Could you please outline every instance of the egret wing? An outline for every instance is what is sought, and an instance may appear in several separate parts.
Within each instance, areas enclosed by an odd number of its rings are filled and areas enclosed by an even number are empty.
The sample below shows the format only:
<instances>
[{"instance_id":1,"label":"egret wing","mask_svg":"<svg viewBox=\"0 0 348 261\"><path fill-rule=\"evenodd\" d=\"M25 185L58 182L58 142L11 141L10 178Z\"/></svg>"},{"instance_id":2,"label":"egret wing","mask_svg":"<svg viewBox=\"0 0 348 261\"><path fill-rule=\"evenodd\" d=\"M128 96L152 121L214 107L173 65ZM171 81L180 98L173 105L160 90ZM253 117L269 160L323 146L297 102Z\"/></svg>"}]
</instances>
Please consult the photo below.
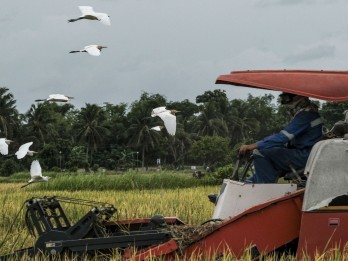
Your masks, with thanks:
<instances>
[{"instance_id":1,"label":"egret wing","mask_svg":"<svg viewBox=\"0 0 348 261\"><path fill-rule=\"evenodd\" d=\"M51 94L50 93L49 98L55 99L59 98L64 97L64 95L58 94Z\"/></svg>"},{"instance_id":2,"label":"egret wing","mask_svg":"<svg viewBox=\"0 0 348 261\"><path fill-rule=\"evenodd\" d=\"M106 25L110 26L111 24L111 23L110 19L108 15L104 13L99 13L98 12L97 17L100 21L102 23L105 25Z\"/></svg>"},{"instance_id":3,"label":"egret wing","mask_svg":"<svg viewBox=\"0 0 348 261\"><path fill-rule=\"evenodd\" d=\"M89 6L78 6L83 16L84 15L94 15L95 13L93 9L93 7Z\"/></svg>"},{"instance_id":4,"label":"egret wing","mask_svg":"<svg viewBox=\"0 0 348 261\"><path fill-rule=\"evenodd\" d=\"M61 94L53 94L49 95L49 100L52 101L58 101L65 102L69 100L70 99L66 96Z\"/></svg>"},{"instance_id":5,"label":"egret wing","mask_svg":"<svg viewBox=\"0 0 348 261\"><path fill-rule=\"evenodd\" d=\"M21 159L25 157L29 149L29 148L33 143L34 142L29 142L27 143L26 143L20 146L18 150L15 154L17 157L17 159Z\"/></svg>"},{"instance_id":6,"label":"egret wing","mask_svg":"<svg viewBox=\"0 0 348 261\"><path fill-rule=\"evenodd\" d=\"M167 130L170 135L175 135L176 129L176 116L171 114L168 110L168 112L164 112L157 115L162 119Z\"/></svg>"},{"instance_id":7,"label":"egret wing","mask_svg":"<svg viewBox=\"0 0 348 261\"><path fill-rule=\"evenodd\" d=\"M38 177L42 177L42 170L38 160L34 160L31 165L30 172L30 174L32 179L37 179Z\"/></svg>"},{"instance_id":8,"label":"egret wing","mask_svg":"<svg viewBox=\"0 0 348 261\"><path fill-rule=\"evenodd\" d=\"M151 116L153 117L160 116L157 114L162 113L167 111L166 107L162 106L164 107L158 107L153 109L151 113Z\"/></svg>"},{"instance_id":9,"label":"egret wing","mask_svg":"<svg viewBox=\"0 0 348 261\"><path fill-rule=\"evenodd\" d=\"M8 153L8 145L5 141L5 138L0 138L0 153L3 155L7 155Z\"/></svg>"},{"instance_id":10,"label":"egret wing","mask_svg":"<svg viewBox=\"0 0 348 261\"><path fill-rule=\"evenodd\" d=\"M86 46L85 49L88 53L89 54L93 56L99 56L101 52L100 51L95 45L89 45L91 46Z\"/></svg>"},{"instance_id":11,"label":"egret wing","mask_svg":"<svg viewBox=\"0 0 348 261\"><path fill-rule=\"evenodd\" d=\"M159 126L155 126L151 128L152 129L150 130L161 131L161 127Z\"/></svg>"}]
</instances>

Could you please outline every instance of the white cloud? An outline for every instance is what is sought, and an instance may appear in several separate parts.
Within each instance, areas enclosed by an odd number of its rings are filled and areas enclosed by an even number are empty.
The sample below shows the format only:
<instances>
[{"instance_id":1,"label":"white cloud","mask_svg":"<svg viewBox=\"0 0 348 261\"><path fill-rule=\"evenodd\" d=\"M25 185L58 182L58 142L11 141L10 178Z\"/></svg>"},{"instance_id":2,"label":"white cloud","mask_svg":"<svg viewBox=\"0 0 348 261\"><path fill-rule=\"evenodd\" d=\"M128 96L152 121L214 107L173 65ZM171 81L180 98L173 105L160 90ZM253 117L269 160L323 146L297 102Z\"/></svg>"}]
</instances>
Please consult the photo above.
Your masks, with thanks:
<instances>
[{"instance_id":1,"label":"white cloud","mask_svg":"<svg viewBox=\"0 0 348 261\"><path fill-rule=\"evenodd\" d=\"M301 5L305 4L309 5L326 4L332 4L341 0L329 0L331 1L325 0L256 0L256 1L255 5L259 7L279 6Z\"/></svg>"},{"instance_id":2,"label":"white cloud","mask_svg":"<svg viewBox=\"0 0 348 261\"><path fill-rule=\"evenodd\" d=\"M335 46L329 45L325 45L319 44L319 45L302 48L299 49L301 50L296 50L296 52L286 57L285 56L284 62L292 64L296 63L300 63L309 60L315 60L329 58L333 58L335 55Z\"/></svg>"},{"instance_id":3,"label":"white cloud","mask_svg":"<svg viewBox=\"0 0 348 261\"><path fill-rule=\"evenodd\" d=\"M348 58L347 37L348 22L346 13L348 2L340 0L334 1L274 1L240 1L222 0L217 2L209 0L176 1L162 0L75 1L63 0L54 2L45 0L28 1L24 0L3 0L0 12L0 37L1 41L0 56L0 86L7 86L16 98L19 110L24 113L37 98L46 97L51 93L61 93L74 96L73 104L81 108L85 103L122 102L129 103L139 98L142 91L162 94L172 101L179 101L187 98L194 102L196 96L215 88L225 89L230 98L246 97L247 93L259 94L265 91L229 86L214 85L216 78L233 70L260 69L290 69L294 67L301 69L346 69L346 62ZM112 25L108 27L94 21L80 21L68 24L67 20L80 14L77 5L92 5L96 11L105 12L110 15ZM99 57L92 57L84 53L68 54L72 50L79 49L88 44L102 44L108 46Z\"/></svg>"}]
</instances>

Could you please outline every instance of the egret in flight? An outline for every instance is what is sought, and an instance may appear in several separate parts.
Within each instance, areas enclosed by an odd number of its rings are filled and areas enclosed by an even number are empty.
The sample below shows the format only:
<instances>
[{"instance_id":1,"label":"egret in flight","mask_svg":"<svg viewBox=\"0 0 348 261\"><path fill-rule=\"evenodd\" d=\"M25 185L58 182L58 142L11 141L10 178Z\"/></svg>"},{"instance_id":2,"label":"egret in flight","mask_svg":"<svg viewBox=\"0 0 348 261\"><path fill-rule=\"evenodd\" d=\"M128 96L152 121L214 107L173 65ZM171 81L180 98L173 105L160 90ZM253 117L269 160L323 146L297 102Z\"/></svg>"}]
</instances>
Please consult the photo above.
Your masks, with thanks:
<instances>
[{"instance_id":1,"label":"egret in flight","mask_svg":"<svg viewBox=\"0 0 348 261\"><path fill-rule=\"evenodd\" d=\"M20 187L22 188L27 186L33 183L37 182L41 182L48 181L50 177L46 176L42 176L42 170L38 160L34 160L31 165L30 172L31 179L27 181L29 182L28 183Z\"/></svg>"},{"instance_id":2,"label":"egret in flight","mask_svg":"<svg viewBox=\"0 0 348 261\"><path fill-rule=\"evenodd\" d=\"M93 56L100 56L101 52L101 51L103 48L107 48L106 46L96 45L87 45L89 46L85 46L83 49L76 51L71 51L68 53L88 52L87 53Z\"/></svg>"},{"instance_id":3,"label":"egret in flight","mask_svg":"<svg viewBox=\"0 0 348 261\"><path fill-rule=\"evenodd\" d=\"M110 26L111 24L109 16L105 13L96 13L91 6L78 6L82 14L81 16L75 19L69 19L68 22L73 22L84 19L91 20L97 20L104 24L104 25L108 25Z\"/></svg>"},{"instance_id":4,"label":"egret in flight","mask_svg":"<svg viewBox=\"0 0 348 261\"><path fill-rule=\"evenodd\" d=\"M25 157L26 155L31 156L33 156L35 152L36 154L37 152L29 150L29 148L33 143L34 142L29 142L27 143L26 143L20 146L18 150L15 154L17 157L17 159L21 159Z\"/></svg>"},{"instance_id":5,"label":"egret in flight","mask_svg":"<svg viewBox=\"0 0 348 261\"><path fill-rule=\"evenodd\" d=\"M56 102L67 102L71 99L73 99L73 97L60 94L52 94L46 99L38 99L34 100L37 102L41 101Z\"/></svg>"},{"instance_id":6,"label":"egret in flight","mask_svg":"<svg viewBox=\"0 0 348 261\"><path fill-rule=\"evenodd\" d=\"M0 153L3 155L8 155L8 146L12 141L5 138L0 138Z\"/></svg>"},{"instance_id":7,"label":"egret in flight","mask_svg":"<svg viewBox=\"0 0 348 261\"><path fill-rule=\"evenodd\" d=\"M151 115L152 117L156 117L156 116L160 117L163 121L168 133L171 135L175 135L176 129L176 118L175 113L179 111L173 110L167 110L166 107L159 107L152 110Z\"/></svg>"},{"instance_id":8,"label":"egret in flight","mask_svg":"<svg viewBox=\"0 0 348 261\"><path fill-rule=\"evenodd\" d=\"M167 107L162 106L164 107L158 107L153 109L151 113L151 116L154 117L158 116L159 113L162 113L168 111L166 108Z\"/></svg>"},{"instance_id":9,"label":"egret in flight","mask_svg":"<svg viewBox=\"0 0 348 261\"><path fill-rule=\"evenodd\" d=\"M151 130L160 131L161 131L161 129L165 126L155 126L151 128Z\"/></svg>"}]
</instances>

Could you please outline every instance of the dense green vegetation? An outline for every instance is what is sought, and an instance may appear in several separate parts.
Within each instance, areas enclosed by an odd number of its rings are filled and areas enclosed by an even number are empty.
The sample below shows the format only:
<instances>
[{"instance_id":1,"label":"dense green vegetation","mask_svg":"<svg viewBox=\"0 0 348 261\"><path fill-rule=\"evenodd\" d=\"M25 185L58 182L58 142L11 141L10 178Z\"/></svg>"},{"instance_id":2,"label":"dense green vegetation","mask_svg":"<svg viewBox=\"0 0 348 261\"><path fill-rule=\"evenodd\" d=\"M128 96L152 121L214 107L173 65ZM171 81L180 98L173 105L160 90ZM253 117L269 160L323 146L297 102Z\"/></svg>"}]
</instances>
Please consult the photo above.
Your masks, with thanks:
<instances>
[{"instance_id":1,"label":"dense green vegetation","mask_svg":"<svg viewBox=\"0 0 348 261\"><path fill-rule=\"evenodd\" d=\"M19 161L12 156L21 144L30 141L35 142L30 149L40 152L34 156L39 159L44 171L50 170L55 171L64 170L73 172L80 168L90 171L95 171L101 168L107 170L122 170L142 168L156 166L157 158L161 160L161 169L182 169L183 166L198 165L212 169L229 164L234 161L236 149L241 143L254 141L279 130L287 121L286 111L282 108L278 108L272 95L268 94L260 97L249 96L246 100L237 99L229 100L223 90L207 91L203 94L196 97L196 103L186 100L173 102L158 94L143 93L139 99L130 104L113 104L107 103L100 105L88 103L80 109L75 108L72 103L61 104L45 102L32 104L28 111L22 114L17 111L15 98L7 87L0 87L0 136L15 141L9 145L9 155L0 157L0 176L9 176L14 173L28 170L30 163L33 159L27 157ZM162 124L160 117L150 117L152 109L161 106L165 106L169 109L177 109L177 131L175 137L169 135L164 128L161 132L152 131L151 127ZM333 123L343 118L342 112L348 108L347 103L328 103L321 104L321 111L328 129L332 127Z\"/></svg>"},{"instance_id":2,"label":"dense green vegetation","mask_svg":"<svg viewBox=\"0 0 348 261\"><path fill-rule=\"evenodd\" d=\"M48 182L35 184L25 188L31 190L56 191L97 191L110 190L119 191L155 189L166 189L187 188L201 186L220 185L223 179L217 179L211 174L198 179L188 173L169 171L162 171L145 173L141 173L134 171L130 171L123 174L107 174L99 172L86 174L82 173L73 173L69 172L65 173L50 172L44 173L51 178ZM28 173L20 172L7 177L0 177L0 183L24 183L28 180ZM18 184L18 190L21 186Z\"/></svg>"}]
</instances>

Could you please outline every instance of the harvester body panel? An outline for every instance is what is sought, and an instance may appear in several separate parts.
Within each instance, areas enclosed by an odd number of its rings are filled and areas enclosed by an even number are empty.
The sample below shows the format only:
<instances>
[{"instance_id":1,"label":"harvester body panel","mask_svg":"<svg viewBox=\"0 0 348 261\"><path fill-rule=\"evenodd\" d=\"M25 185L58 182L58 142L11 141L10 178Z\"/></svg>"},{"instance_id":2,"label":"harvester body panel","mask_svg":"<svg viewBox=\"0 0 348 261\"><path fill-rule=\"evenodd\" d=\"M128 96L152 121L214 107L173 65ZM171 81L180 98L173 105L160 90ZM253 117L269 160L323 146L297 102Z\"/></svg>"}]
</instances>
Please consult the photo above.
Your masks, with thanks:
<instances>
[{"instance_id":1,"label":"harvester body panel","mask_svg":"<svg viewBox=\"0 0 348 261\"><path fill-rule=\"evenodd\" d=\"M225 220L210 233L201 238L202 239L198 241L185 249L185 256L202 256L206 257L214 255L218 253L231 253L239 258L243 254L245 250L253 246L257 248L258 252L263 253L269 253L286 244L298 238L300 229L302 200L304 191L300 190L288 195L274 199L250 208L247 210L235 216Z\"/></svg>"},{"instance_id":2,"label":"harvester body panel","mask_svg":"<svg viewBox=\"0 0 348 261\"><path fill-rule=\"evenodd\" d=\"M308 177L305 196L304 198L303 211L309 211L319 209L327 206L330 204L334 204L333 200L338 197L347 197L345 204L348 204L348 140L340 139L329 139L316 143L311 152L305 169L305 173Z\"/></svg>"},{"instance_id":3,"label":"harvester body panel","mask_svg":"<svg viewBox=\"0 0 348 261\"><path fill-rule=\"evenodd\" d=\"M316 256L320 256L325 253L329 254L332 250L343 251L345 250L348 239L348 206L343 209L338 208L325 211L318 211L304 212L302 216L297 254L300 258L302 255L311 256L313 259Z\"/></svg>"},{"instance_id":4,"label":"harvester body panel","mask_svg":"<svg viewBox=\"0 0 348 261\"><path fill-rule=\"evenodd\" d=\"M329 139L317 143L312 150L305 169L305 172L308 177L302 210L303 211L301 225L298 249L298 255L300 256L304 253L311 255L313 257L317 254L323 253L332 249L338 249L343 252L345 246L348 241L348 149L348 140L340 139Z\"/></svg>"},{"instance_id":5,"label":"harvester body panel","mask_svg":"<svg viewBox=\"0 0 348 261\"><path fill-rule=\"evenodd\" d=\"M272 199L281 197L285 195L289 194L297 190L297 186L293 184L254 184L241 182L228 179L224 179L224 180L219 193L217 197L217 200L212 219L226 219L234 216L241 213L249 208L265 202Z\"/></svg>"}]
</instances>

